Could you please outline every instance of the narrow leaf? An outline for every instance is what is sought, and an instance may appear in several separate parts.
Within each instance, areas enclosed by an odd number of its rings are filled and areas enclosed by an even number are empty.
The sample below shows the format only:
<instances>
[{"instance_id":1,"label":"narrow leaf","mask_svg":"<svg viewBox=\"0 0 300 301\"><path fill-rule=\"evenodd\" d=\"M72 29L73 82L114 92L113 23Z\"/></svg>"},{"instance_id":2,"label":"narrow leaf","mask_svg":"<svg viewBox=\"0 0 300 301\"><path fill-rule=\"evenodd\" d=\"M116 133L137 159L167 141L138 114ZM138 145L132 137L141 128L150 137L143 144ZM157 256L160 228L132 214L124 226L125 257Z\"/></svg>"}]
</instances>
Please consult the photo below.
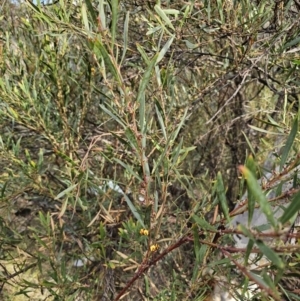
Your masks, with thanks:
<instances>
[{"instance_id":1,"label":"narrow leaf","mask_svg":"<svg viewBox=\"0 0 300 301\"><path fill-rule=\"evenodd\" d=\"M256 131L272 135L274 135L278 136L278 133L277 132L273 132L260 128L257 127L252 125L248 125L249 127Z\"/></svg>"},{"instance_id":2,"label":"narrow leaf","mask_svg":"<svg viewBox=\"0 0 300 301\"><path fill-rule=\"evenodd\" d=\"M165 140L167 140L167 136L165 126L164 118L162 114L163 114L163 112L160 106L161 105L157 105L158 103L157 101L155 107L156 113L160 127L161 130Z\"/></svg>"},{"instance_id":3,"label":"narrow leaf","mask_svg":"<svg viewBox=\"0 0 300 301\"><path fill-rule=\"evenodd\" d=\"M145 101L142 98L142 96L145 92L150 80L151 76L152 73L157 60L158 54L156 54L152 59L149 64L143 77L140 84L137 97L137 102Z\"/></svg>"},{"instance_id":4,"label":"narrow leaf","mask_svg":"<svg viewBox=\"0 0 300 301\"><path fill-rule=\"evenodd\" d=\"M105 7L104 9L105 2L104 0L100 0L99 3L98 7L99 15L99 19L100 25L104 31L105 29L106 31L107 26L106 25L106 16Z\"/></svg>"},{"instance_id":5,"label":"narrow leaf","mask_svg":"<svg viewBox=\"0 0 300 301\"><path fill-rule=\"evenodd\" d=\"M178 159L180 155L181 150L183 143L183 138L182 136L178 145L177 145L172 153L172 167L176 166L177 164L178 166Z\"/></svg>"},{"instance_id":6,"label":"narrow leaf","mask_svg":"<svg viewBox=\"0 0 300 301\"><path fill-rule=\"evenodd\" d=\"M274 280L273 275L271 278L269 274L267 274L269 273L264 270L262 274L262 276L264 280L267 284L269 288L270 288L274 291L276 291L276 285L274 284ZM282 269L278 269L279 271L276 270L276 274L279 273L280 270L282 270Z\"/></svg>"},{"instance_id":7,"label":"narrow leaf","mask_svg":"<svg viewBox=\"0 0 300 301\"><path fill-rule=\"evenodd\" d=\"M108 115L117 122L125 129L126 127L125 123L115 114L114 113L112 108L107 108L102 104L100 104L101 109Z\"/></svg>"},{"instance_id":8,"label":"narrow leaf","mask_svg":"<svg viewBox=\"0 0 300 301\"><path fill-rule=\"evenodd\" d=\"M103 59L109 70L113 75L116 80L120 83L123 81L120 78L119 73L111 57L106 49L99 39L95 41L94 46L94 51L99 57L99 53L97 53L97 50L101 52L100 53Z\"/></svg>"},{"instance_id":9,"label":"narrow leaf","mask_svg":"<svg viewBox=\"0 0 300 301\"><path fill-rule=\"evenodd\" d=\"M299 43L300 42L300 38L298 35L296 38L289 42L285 45L284 44L283 50L284 50L291 47L292 46L293 46Z\"/></svg>"},{"instance_id":10,"label":"narrow leaf","mask_svg":"<svg viewBox=\"0 0 300 301\"><path fill-rule=\"evenodd\" d=\"M134 177L141 182L143 181L141 177L132 169L132 166L127 164L116 158L114 158L114 162L115 161L122 166L123 166L123 167L126 171L127 172L133 176Z\"/></svg>"},{"instance_id":11,"label":"narrow leaf","mask_svg":"<svg viewBox=\"0 0 300 301\"><path fill-rule=\"evenodd\" d=\"M230 222L229 211L229 210L225 193L225 190L221 173L219 171L217 175L216 188L217 196L222 209L224 215L228 223Z\"/></svg>"},{"instance_id":12,"label":"narrow leaf","mask_svg":"<svg viewBox=\"0 0 300 301\"><path fill-rule=\"evenodd\" d=\"M217 4L219 12L221 22L224 23L224 19L223 8L224 4L223 6L223 1L221 0L217 0Z\"/></svg>"},{"instance_id":13,"label":"narrow leaf","mask_svg":"<svg viewBox=\"0 0 300 301\"><path fill-rule=\"evenodd\" d=\"M244 131L241 131L244 136L249 147L253 155L255 155L255 152L253 147L247 136Z\"/></svg>"},{"instance_id":14,"label":"narrow leaf","mask_svg":"<svg viewBox=\"0 0 300 301\"><path fill-rule=\"evenodd\" d=\"M138 143L136 139L136 137L132 130L128 127L127 127L125 131L125 135L127 139L127 141L129 141L132 148L134 150L138 153L139 153L139 148Z\"/></svg>"},{"instance_id":15,"label":"narrow leaf","mask_svg":"<svg viewBox=\"0 0 300 301\"><path fill-rule=\"evenodd\" d=\"M143 93L140 97L139 114L139 125L142 135L145 134L146 134L146 123L147 125L145 118L146 118L145 113L145 93ZM144 145L143 147L145 147Z\"/></svg>"},{"instance_id":16,"label":"narrow leaf","mask_svg":"<svg viewBox=\"0 0 300 301\"><path fill-rule=\"evenodd\" d=\"M181 12L179 10L173 9L164 9L165 14L177 15Z\"/></svg>"},{"instance_id":17,"label":"narrow leaf","mask_svg":"<svg viewBox=\"0 0 300 301\"><path fill-rule=\"evenodd\" d=\"M296 117L293 123L293 125L291 131L289 135L286 143L283 149L280 164L280 171L282 170L287 160L288 156L289 153L293 144L298 131L298 117Z\"/></svg>"},{"instance_id":18,"label":"narrow leaf","mask_svg":"<svg viewBox=\"0 0 300 301\"><path fill-rule=\"evenodd\" d=\"M94 24L96 24L97 20L97 15L95 9L94 9L92 4L90 0L84 0L84 1L86 5L87 9L91 16Z\"/></svg>"},{"instance_id":19,"label":"narrow leaf","mask_svg":"<svg viewBox=\"0 0 300 301\"><path fill-rule=\"evenodd\" d=\"M245 258L244 265L247 266L248 264L249 257L252 251L254 245L254 241L250 239L249 239L246 249Z\"/></svg>"},{"instance_id":20,"label":"narrow leaf","mask_svg":"<svg viewBox=\"0 0 300 301\"><path fill-rule=\"evenodd\" d=\"M256 283L258 283L260 286L265 288L266 290L268 287L268 286L262 278L258 275L257 274L250 271L248 272L252 279L254 279Z\"/></svg>"},{"instance_id":21,"label":"narrow leaf","mask_svg":"<svg viewBox=\"0 0 300 301\"><path fill-rule=\"evenodd\" d=\"M87 10L85 2L83 2L81 8L81 14L84 26L88 34L90 33L89 24L87 14Z\"/></svg>"},{"instance_id":22,"label":"narrow leaf","mask_svg":"<svg viewBox=\"0 0 300 301\"><path fill-rule=\"evenodd\" d=\"M260 250L272 263L272 264L276 265L279 269L283 269L285 266L284 262L281 259L278 254L269 247L262 241L260 240L256 240L255 242Z\"/></svg>"},{"instance_id":23,"label":"narrow leaf","mask_svg":"<svg viewBox=\"0 0 300 301\"><path fill-rule=\"evenodd\" d=\"M58 194L55 198L55 200L57 200L61 198L67 194L72 191L76 188L78 184L76 184L69 186L69 187Z\"/></svg>"},{"instance_id":24,"label":"narrow leaf","mask_svg":"<svg viewBox=\"0 0 300 301\"><path fill-rule=\"evenodd\" d=\"M145 227L145 225L142 218L141 217L139 213L129 198L125 193L124 195L123 195L126 202L135 218L137 219L142 226L144 229Z\"/></svg>"},{"instance_id":25,"label":"narrow leaf","mask_svg":"<svg viewBox=\"0 0 300 301\"><path fill-rule=\"evenodd\" d=\"M137 48L143 59L145 61L147 65L149 65L151 61L150 60L147 55L145 51L140 44L136 43Z\"/></svg>"},{"instance_id":26,"label":"narrow leaf","mask_svg":"<svg viewBox=\"0 0 300 301\"><path fill-rule=\"evenodd\" d=\"M129 19L129 15L130 17L129 10L126 14L125 20L124 22L123 39L123 51L121 60L120 65L122 65L122 63L125 57L127 51L128 43L128 33Z\"/></svg>"},{"instance_id":27,"label":"narrow leaf","mask_svg":"<svg viewBox=\"0 0 300 301\"><path fill-rule=\"evenodd\" d=\"M255 205L255 198L251 190L248 190L248 226L250 226L253 216ZM249 169L252 174L255 174L256 172L256 166L252 156L250 155L247 159L246 163L246 167Z\"/></svg>"},{"instance_id":28,"label":"narrow leaf","mask_svg":"<svg viewBox=\"0 0 300 301\"><path fill-rule=\"evenodd\" d=\"M208 248L208 245L204 244L202 245L201 246L199 252L199 264L203 263L203 262L205 258L206 253Z\"/></svg>"},{"instance_id":29,"label":"narrow leaf","mask_svg":"<svg viewBox=\"0 0 300 301\"><path fill-rule=\"evenodd\" d=\"M144 220L144 224L146 229L150 229L151 227L151 217L152 209L153 205L151 204L149 205L144 207L142 211L143 211Z\"/></svg>"},{"instance_id":30,"label":"narrow leaf","mask_svg":"<svg viewBox=\"0 0 300 301\"><path fill-rule=\"evenodd\" d=\"M214 232L217 230L205 220L201 218L196 215L192 215L192 218L199 227L204 230L209 230Z\"/></svg>"},{"instance_id":31,"label":"narrow leaf","mask_svg":"<svg viewBox=\"0 0 300 301\"><path fill-rule=\"evenodd\" d=\"M115 44L115 40L117 28L118 14L118 0L111 0L112 18L111 23L111 27L112 45L112 49Z\"/></svg>"},{"instance_id":32,"label":"narrow leaf","mask_svg":"<svg viewBox=\"0 0 300 301\"><path fill-rule=\"evenodd\" d=\"M199 260L200 250L200 243L199 238L198 227L194 225L192 229L193 230L194 250L196 259L196 263L199 264L200 264Z\"/></svg>"},{"instance_id":33,"label":"narrow leaf","mask_svg":"<svg viewBox=\"0 0 300 301\"><path fill-rule=\"evenodd\" d=\"M68 202L68 198L66 198L61 207L60 214L59 212L58 218L61 218L64 214L67 208Z\"/></svg>"},{"instance_id":34,"label":"narrow leaf","mask_svg":"<svg viewBox=\"0 0 300 301\"><path fill-rule=\"evenodd\" d=\"M163 47L159 53L159 55L158 55L156 63L158 63L162 60L169 49L174 39L174 36L172 36L166 43Z\"/></svg>"},{"instance_id":35,"label":"narrow leaf","mask_svg":"<svg viewBox=\"0 0 300 301\"><path fill-rule=\"evenodd\" d=\"M188 109L187 107L182 117L180 122L177 127L173 135L172 136L172 140L175 141L179 133L183 126L185 121L186 121L187 111L188 113Z\"/></svg>"},{"instance_id":36,"label":"narrow leaf","mask_svg":"<svg viewBox=\"0 0 300 301\"><path fill-rule=\"evenodd\" d=\"M300 209L300 192L299 192L294 195L290 204L285 210L284 214L281 216L280 221L283 225L289 221L290 221L291 225L295 222L294 221L298 214L298 212Z\"/></svg>"},{"instance_id":37,"label":"narrow leaf","mask_svg":"<svg viewBox=\"0 0 300 301\"><path fill-rule=\"evenodd\" d=\"M163 11L159 5L155 5L154 8L157 13L160 17L165 23L167 25L174 30L175 30L175 29L170 20L164 11L164 9Z\"/></svg>"},{"instance_id":38,"label":"narrow leaf","mask_svg":"<svg viewBox=\"0 0 300 301\"><path fill-rule=\"evenodd\" d=\"M247 167L243 166L239 166L239 169L244 176L247 181L247 188L250 194L251 192L253 196L258 204L259 204L262 211L265 215L267 219L274 228L276 227L277 223L275 219L270 205L267 199L258 183L256 178Z\"/></svg>"}]
</instances>

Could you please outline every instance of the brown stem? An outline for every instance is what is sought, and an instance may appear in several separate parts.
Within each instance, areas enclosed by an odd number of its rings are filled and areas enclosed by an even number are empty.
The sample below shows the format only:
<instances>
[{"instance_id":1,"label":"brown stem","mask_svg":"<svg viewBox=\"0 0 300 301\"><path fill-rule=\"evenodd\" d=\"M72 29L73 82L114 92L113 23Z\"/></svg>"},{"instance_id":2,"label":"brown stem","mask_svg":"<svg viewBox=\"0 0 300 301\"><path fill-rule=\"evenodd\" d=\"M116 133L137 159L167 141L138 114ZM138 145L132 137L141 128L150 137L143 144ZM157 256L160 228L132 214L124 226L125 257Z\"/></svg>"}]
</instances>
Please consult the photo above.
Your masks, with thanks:
<instances>
[{"instance_id":1,"label":"brown stem","mask_svg":"<svg viewBox=\"0 0 300 301\"><path fill-rule=\"evenodd\" d=\"M237 267L241 272L251 280L258 285L258 287L268 295L272 296L275 299L273 300L281 301L281 299L278 295L278 294L268 287L257 281L247 269L236 261L230 254L230 253L225 250L224 248L220 248L220 249L224 255L230 259Z\"/></svg>"},{"instance_id":2,"label":"brown stem","mask_svg":"<svg viewBox=\"0 0 300 301\"><path fill-rule=\"evenodd\" d=\"M144 274L148 269L159 261L165 256L169 253L183 244L189 241L187 237L182 237L182 238L168 248L163 251L163 252L159 254L154 258L147 262L148 261L147 257L141 265L136 273L130 280L117 296L114 300L114 301L118 301L124 294L140 276Z\"/></svg>"}]
</instances>

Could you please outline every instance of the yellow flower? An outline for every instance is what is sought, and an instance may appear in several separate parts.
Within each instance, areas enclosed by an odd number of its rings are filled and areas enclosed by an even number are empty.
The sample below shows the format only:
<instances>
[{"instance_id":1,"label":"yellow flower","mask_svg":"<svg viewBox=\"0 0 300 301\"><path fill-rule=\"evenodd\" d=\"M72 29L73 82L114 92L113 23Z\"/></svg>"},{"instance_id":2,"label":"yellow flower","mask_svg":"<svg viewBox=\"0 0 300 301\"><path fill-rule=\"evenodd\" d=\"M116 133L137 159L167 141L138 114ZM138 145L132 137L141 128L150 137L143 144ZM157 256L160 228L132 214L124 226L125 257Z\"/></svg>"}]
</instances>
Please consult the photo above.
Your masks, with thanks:
<instances>
[{"instance_id":1,"label":"yellow flower","mask_svg":"<svg viewBox=\"0 0 300 301\"><path fill-rule=\"evenodd\" d=\"M151 252L155 252L159 249L159 245L158 244L154 244L150 246L150 250Z\"/></svg>"},{"instance_id":2,"label":"yellow flower","mask_svg":"<svg viewBox=\"0 0 300 301\"><path fill-rule=\"evenodd\" d=\"M149 231L145 229L141 229L140 232L141 236L142 235L148 236L149 235Z\"/></svg>"}]
</instances>

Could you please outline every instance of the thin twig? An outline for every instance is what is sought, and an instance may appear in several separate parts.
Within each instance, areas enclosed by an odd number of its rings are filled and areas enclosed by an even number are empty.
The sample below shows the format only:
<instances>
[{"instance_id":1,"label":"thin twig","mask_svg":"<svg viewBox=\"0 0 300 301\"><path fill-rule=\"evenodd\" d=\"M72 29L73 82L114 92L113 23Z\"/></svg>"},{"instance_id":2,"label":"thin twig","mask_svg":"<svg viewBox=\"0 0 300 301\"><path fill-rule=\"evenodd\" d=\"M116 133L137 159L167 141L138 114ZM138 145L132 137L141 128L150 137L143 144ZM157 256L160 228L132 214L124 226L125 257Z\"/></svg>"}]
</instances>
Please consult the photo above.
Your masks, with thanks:
<instances>
[{"instance_id":1,"label":"thin twig","mask_svg":"<svg viewBox=\"0 0 300 301\"><path fill-rule=\"evenodd\" d=\"M120 292L114 300L114 301L118 301L133 284L136 280L146 272L150 267L154 265L169 253L180 246L189 241L188 237L182 237L182 238L168 248L163 251L163 252L159 254L154 258L148 261L148 257L146 255L146 258L141 265L136 273Z\"/></svg>"},{"instance_id":2,"label":"thin twig","mask_svg":"<svg viewBox=\"0 0 300 301\"><path fill-rule=\"evenodd\" d=\"M248 277L251 280L258 285L258 287L268 295L272 296L275 299L273 300L281 301L282 299L278 296L277 292L275 292L270 288L257 281L247 269L247 268L238 263L230 254L231 253L227 252L224 248L221 248L222 253L231 260L243 274L244 275Z\"/></svg>"}]
</instances>

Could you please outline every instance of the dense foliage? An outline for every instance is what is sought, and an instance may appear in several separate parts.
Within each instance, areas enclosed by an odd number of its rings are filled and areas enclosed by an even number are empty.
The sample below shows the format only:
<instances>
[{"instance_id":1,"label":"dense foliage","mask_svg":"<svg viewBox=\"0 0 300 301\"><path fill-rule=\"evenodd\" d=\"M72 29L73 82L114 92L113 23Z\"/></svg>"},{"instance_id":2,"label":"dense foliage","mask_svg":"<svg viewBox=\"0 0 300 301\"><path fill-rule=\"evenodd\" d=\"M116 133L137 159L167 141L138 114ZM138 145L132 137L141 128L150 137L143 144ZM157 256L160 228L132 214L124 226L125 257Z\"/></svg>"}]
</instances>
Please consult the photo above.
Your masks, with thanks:
<instances>
[{"instance_id":1,"label":"dense foliage","mask_svg":"<svg viewBox=\"0 0 300 301\"><path fill-rule=\"evenodd\" d=\"M297 273L299 262L298 246L289 244L289 239L298 235L285 233L288 243L283 245L281 240L271 246L264 242L259 229L253 232L251 227L232 228L227 224L237 212L232 209L244 193L247 179L248 199L238 212L249 211L249 223L255 206L260 206L273 227L268 237L280 237L286 223L291 223L299 209L297 192L298 140L299 65L300 5L298 1L239 0L189 1L71 1L61 0L45 5L27 0L20 3L5 2L0 8L0 110L1 268L2 296L8 300L91 300L174 300L210 300L215 286L234 291L236 300L246 300L248 289L253 283L260 288L252 292L258 300L297 300L297 285L286 285ZM265 192L276 191L275 199L288 198L289 206L280 220L275 222ZM254 272L248 265L249 253L264 255L269 261ZM250 238L246 248L237 250L232 246L234 234L243 234ZM266 165L274 176L256 184L267 156L272 160ZM292 179L294 183L282 192L283 183Z\"/></svg>"}]
</instances>

